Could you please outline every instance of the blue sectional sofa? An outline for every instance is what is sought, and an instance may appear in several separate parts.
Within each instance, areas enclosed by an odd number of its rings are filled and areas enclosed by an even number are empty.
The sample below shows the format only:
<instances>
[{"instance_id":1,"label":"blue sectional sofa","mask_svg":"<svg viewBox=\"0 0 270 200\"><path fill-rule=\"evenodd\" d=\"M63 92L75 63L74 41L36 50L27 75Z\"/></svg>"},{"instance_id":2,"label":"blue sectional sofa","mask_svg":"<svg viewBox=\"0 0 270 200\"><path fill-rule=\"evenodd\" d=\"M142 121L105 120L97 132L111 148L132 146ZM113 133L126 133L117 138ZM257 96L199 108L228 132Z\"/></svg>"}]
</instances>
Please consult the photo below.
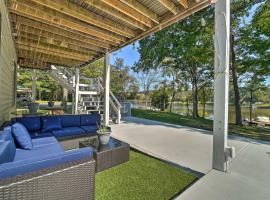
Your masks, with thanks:
<instances>
[{"instance_id":1,"label":"blue sectional sofa","mask_svg":"<svg viewBox=\"0 0 270 200\"><path fill-rule=\"evenodd\" d=\"M23 117L15 118L11 121L18 122L24 125L30 134L32 138L47 137L53 136L59 139L63 139L71 137L75 137L90 136L96 135L97 128L97 124L101 124L100 123L101 118L99 114L92 114L88 115L68 115L46 116L39 116Z\"/></svg>"},{"instance_id":2,"label":"blue sectional sofa","mask_svg":"<svg viewBox=\"0 0 270 200\"><path fill-rule=\"evenodd\" d=\"M94 199L94 193L95 167L95 162L93 158L93 152L91 148L84 148L78 149L78 139L96 135L97 123L100 123L100 117L97 113L93 115L74 115L52 116L30 117L15 118L10 125L4 128L0 135L0 199ZM70 148L66 148L73 150L66 151L65 144Z\"/></svg>"}]
</instances>

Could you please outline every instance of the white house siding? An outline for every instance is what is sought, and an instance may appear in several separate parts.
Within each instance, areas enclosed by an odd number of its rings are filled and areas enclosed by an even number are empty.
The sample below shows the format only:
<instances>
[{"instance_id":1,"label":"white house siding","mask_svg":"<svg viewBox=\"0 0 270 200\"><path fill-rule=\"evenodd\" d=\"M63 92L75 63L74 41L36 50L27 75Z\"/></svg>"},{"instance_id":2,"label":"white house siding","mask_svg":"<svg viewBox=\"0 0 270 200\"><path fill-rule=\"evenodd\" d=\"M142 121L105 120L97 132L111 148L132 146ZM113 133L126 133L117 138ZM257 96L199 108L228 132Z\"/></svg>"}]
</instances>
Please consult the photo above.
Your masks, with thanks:
<instances>
[{"instance_id":1,"label":"white house siding","mask_svg":"<svg viewBox=\"0 0 270 200\"><path fill-rule=\"evenodd\" d=\"M15 94L14 87L15 83L14 78L14 61L15 63L17 59L16 56L16 52L13 39L12 37L11 30L8 13L7 10L4 0L0 0L1 23L1 38L0 61L0 125L5 121L9 119L10 113L15 107Z\"/></svg>"}]
</instances>

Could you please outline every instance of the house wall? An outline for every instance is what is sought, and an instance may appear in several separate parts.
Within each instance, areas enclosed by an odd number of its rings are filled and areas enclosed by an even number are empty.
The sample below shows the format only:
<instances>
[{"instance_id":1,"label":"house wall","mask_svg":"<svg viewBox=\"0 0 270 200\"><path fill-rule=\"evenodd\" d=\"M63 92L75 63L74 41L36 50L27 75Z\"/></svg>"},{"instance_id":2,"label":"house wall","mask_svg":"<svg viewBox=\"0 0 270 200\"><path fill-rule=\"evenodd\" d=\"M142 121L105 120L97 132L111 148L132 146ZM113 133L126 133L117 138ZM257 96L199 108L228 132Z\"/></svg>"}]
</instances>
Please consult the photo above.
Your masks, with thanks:
<instances>
[{"instance_id":1,"label":"house wall","mask_svg":"<svg viewBox=\"0 0 270 200\"><path fill-rule=\"evenodd\" d=\"M0 0L0 6L1 20L0 18L1 27L0 32L1 30L0 57L0 127L4 121L9 120L10 112L15 109L16 99L15 91L16 79L16 68L14 63L17 61L14 41L12 37L10 23L6 5L4 0Z\"/></svg>"}]
</instances>

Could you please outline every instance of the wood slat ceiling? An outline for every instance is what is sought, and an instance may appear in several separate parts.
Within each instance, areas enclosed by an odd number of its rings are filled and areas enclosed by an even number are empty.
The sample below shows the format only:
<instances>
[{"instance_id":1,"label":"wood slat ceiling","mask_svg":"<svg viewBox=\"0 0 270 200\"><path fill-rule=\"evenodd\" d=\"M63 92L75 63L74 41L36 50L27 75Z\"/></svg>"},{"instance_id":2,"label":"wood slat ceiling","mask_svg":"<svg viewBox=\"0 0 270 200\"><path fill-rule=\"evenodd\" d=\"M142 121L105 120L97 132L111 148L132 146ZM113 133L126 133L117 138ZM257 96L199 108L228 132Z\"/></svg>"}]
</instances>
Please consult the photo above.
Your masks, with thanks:
<instances>
[{"instance_id":1,"label":"wood slat ceiling","mask_svg":"<svg viewBox=\"0 0 270 200\"><path fill-rule=\"evenodd\" d=\"M158 31L200 10L209 5L209 0L114 0L9 0L8 4L14 37L16 41L18 60L19 66L43 69L49 68L51 64L59 65L69 67L79 67L84 66L104 56L106 51L112 52L148 35Z\"/></svg>"}]
</instances>

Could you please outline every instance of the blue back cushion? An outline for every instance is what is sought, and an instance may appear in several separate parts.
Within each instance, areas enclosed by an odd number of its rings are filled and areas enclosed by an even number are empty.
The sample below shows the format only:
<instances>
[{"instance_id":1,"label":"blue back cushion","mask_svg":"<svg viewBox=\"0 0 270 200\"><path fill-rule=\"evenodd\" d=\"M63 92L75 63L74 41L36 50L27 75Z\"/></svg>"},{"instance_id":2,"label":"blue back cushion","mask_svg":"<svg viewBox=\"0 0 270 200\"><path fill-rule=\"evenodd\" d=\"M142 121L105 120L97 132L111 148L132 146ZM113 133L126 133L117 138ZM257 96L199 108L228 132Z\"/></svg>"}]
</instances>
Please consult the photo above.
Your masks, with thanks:
<instances>
[{"instance_id":1,"label":"blue back cushion","mask_svg":"<svg viewBox=\"0 0 270 200\"><path fill-rule=\"evenodd\" d=\"M0 164L6 163L8 162L12 162L14 159L16 151L16 148L14 142L10 140L6 141L0 141Z\"/></svg>"},{"instance_id":2,"label":"blue back cushion","mask_svg":"<svg viewBox=\"0 0 270 200\"><path fill-rule=\"evenodd\" d=\"M20 123L17 122L12 125L12 133L17 143L20 147L24 149L28 149L28 150L33 148L32 140L29 133L25 127Z\"/></svg>"},{"instance_id":3,"label":"blue back cushion","mask_svg":"<svg viewBox=\"0 0 270 200\"><path fill-rule=\"evenodd\" d=\"M97 123L100 124L101 117L100 114L91 114L89 115L81 115L81 126L83 126L96 125Z\"/></svg>"},{"instance_id":4,"label":"blue back cushion","mask_svg":"<svg viewBox=\"0 0 270 200\"><path fill-rule=\"evenodd\" d=\"M41 124L40 117L36 116L31 116L33 117L28 116L30 117L24 117L16 118L15 120L20 123L24 125L28 131L37 131L41 129Z\"/></svg>"},{"instance_id":5,"label":"blue back cushion","mask_svg":"<svg viewBox=\"0 0 270 200\"><path fill-rule=\"evenodd\" d=\"M14 140L12 136L12 127L10 126L6 126L8 127L4 127L4 129L0 135L0 141L8 141L10 140L14 142Z\"/></svg>"},{"instance_id":6,"label":"blue back cushion","mask_svg":"<svg viewBox=\"0 0 270 200\"><path fill-rule=\"evenodd\" d=\"M54 130L58 130L62 129L62 123L61 116L43 116L41 117L42 125L42 132L46 132Z\"/></svg>"},{"instance_id":7,"label":"blue back cushion","mask_svg":"<svg viewBox=\"0 0 270 200\"><path fill-rule=\"evenodd\" d=\"M63 115L62 118L62 126L65 127L79 127L80 125L80 115Z\"/></svg>"}]
</instances>

